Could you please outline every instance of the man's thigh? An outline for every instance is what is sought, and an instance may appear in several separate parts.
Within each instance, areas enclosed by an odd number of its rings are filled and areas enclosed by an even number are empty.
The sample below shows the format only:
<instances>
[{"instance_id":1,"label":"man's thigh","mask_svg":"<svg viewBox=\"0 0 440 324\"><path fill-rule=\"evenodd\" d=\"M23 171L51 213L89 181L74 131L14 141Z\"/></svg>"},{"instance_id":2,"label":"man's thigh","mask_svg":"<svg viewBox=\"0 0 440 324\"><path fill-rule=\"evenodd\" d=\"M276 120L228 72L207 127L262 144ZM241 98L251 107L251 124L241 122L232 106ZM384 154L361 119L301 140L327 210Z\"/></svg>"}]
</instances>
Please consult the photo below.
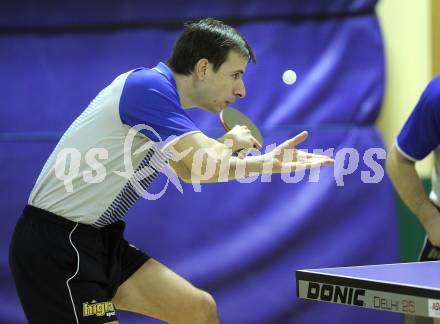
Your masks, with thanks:
<instances>
[{"instance_id":1,"label":"man's thigh","mask_svg":"<svg viewBox=\"0 0 440 324\"><path fill-rule=\"evenodd\" d=\"M128 279L119 287L116 294L112 300L116 308L142 314L170 322L179 322L187 314L193 314L198 311L197 307L204 305L203 299L208 300L211 298L208 294L195 287L186 280L162 264L153 259L149 259Z\"/></svg>"}]
</instances>

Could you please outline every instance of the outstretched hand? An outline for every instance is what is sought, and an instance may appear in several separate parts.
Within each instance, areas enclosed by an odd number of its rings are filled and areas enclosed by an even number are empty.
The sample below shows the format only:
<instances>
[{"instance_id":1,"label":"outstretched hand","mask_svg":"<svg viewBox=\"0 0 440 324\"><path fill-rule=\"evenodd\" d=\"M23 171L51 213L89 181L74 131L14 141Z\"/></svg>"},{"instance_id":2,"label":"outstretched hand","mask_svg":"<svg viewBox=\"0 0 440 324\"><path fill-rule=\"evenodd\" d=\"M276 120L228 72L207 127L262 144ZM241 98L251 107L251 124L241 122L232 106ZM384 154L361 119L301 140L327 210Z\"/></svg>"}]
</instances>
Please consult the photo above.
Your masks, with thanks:
<instances>
[{"instance_id":1,"label":"outstretched hand","mask_svg":"<svg viewBox=\"0 0 440 324\"><path fill-rule=\"evenodd\" d=\"M301 132L301 133L277 146L273 151L265 154L269 160L273 163L273 171L279 173L285 173L314 168L327 165L331 165L335 163L334 159L328 157L328 156L310 153L296 149L297 145L303 142L308 138L308 131Z\"/></svg>"}]
</instances>

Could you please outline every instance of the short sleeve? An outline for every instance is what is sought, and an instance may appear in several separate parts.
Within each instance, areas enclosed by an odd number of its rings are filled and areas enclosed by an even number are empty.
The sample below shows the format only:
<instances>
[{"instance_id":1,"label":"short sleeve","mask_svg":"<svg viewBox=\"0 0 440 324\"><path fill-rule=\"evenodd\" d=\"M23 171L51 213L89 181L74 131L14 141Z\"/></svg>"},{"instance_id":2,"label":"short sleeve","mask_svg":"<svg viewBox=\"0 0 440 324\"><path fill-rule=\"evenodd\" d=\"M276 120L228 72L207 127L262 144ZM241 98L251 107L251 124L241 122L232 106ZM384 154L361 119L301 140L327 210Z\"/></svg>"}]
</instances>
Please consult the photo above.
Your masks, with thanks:
<instances>
[{"instance_id":1,"label":"short sleeve","mask_svg":"<svg viewBox=\"0 0 440 324\"><path fill-rule=\"evenodd\" d=\"M154 142L164 142L171 137L181 137L187 134L200 131L198 128L180 105L180 101L176 90L172 83L163 76L153 70L145 69L136 69L127 78L121 96L119 107L120 116L123 123L132 127L140 125L146 125L139 131Z\"/></svg>"},{"instance_id":2,"label":"short sleeve","mask_svg":"<svg viewBox=\"0 0 440 324\"><path fill-rule=\"evenodd\" d=\"M398 150L406 157L414 161L420 160L424 158L440 144L440 76L430 82L424 91L415 107L396 139L396 145Z\"/></svg>"}]
</instances>

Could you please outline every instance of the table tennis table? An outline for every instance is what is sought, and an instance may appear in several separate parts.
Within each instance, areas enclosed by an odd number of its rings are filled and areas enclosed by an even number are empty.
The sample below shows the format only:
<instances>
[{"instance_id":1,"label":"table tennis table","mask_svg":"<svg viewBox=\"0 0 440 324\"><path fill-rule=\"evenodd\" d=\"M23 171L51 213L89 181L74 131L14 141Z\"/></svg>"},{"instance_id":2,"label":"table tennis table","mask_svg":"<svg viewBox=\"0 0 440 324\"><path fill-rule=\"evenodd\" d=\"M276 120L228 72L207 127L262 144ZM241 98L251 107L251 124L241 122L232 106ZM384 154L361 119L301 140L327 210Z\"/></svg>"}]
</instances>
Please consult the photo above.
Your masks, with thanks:
<instances>
[{"instance_id":1,"label":"table tennis table","mask_svg":"<svg viewBox=\"0 0 440 324\"><path fill-rule=\"evenodd\" d=\"M342 304L380 310L402 313L406 315L406 323L414 322L421 323L422 318L417 316L423 316L427 322L432 323L433 318L440 318L440 261L433 261L429 262L420 262L362 266L296 270L297 296L305 299Z\"/></svg>"}]
</instances>

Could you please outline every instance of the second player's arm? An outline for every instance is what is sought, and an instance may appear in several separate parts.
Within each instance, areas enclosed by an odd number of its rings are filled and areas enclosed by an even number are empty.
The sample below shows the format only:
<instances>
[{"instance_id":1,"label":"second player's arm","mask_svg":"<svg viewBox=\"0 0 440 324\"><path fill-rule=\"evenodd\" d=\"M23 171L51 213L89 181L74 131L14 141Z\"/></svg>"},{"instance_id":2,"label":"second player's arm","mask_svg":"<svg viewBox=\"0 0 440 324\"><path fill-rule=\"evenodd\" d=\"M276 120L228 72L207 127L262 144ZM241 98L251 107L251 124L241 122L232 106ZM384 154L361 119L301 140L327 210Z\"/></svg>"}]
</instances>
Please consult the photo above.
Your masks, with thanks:
<instances>
[{"instance_id":1,"label":"second player's arm","mask_svg":"<svg viewBox=\"0 0 440 324\"><path fill-rule=\"evenodd\" d=\"M417 217L424 227L432 243L437 246L440 246L440 213L430 200L423 187L421 180L418 175L415 168L415 163L401 154L393 144L389 152L386 163L387 172L396 190L404 202L413 213Z\"/></svg>"}]
</instances>

